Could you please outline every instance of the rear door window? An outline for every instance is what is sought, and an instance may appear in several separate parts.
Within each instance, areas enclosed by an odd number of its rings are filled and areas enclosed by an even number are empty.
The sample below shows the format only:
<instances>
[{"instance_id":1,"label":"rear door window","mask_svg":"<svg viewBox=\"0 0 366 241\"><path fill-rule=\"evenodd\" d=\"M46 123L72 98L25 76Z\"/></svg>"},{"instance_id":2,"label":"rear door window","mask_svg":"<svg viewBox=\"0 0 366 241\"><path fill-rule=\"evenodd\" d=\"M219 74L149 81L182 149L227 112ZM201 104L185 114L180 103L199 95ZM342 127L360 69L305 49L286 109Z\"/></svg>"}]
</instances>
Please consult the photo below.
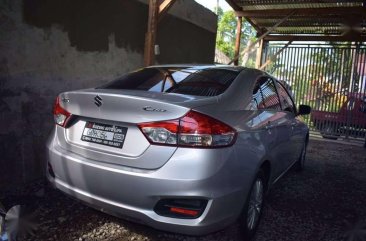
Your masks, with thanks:
<instances>
[{"instance_id":1,"label":"rear door window","mask_svg":"<svg viewBox=\"0 0 366 241\"><path fill-rule=\"evenodd\" d=\"M280 101L278 97L276 88L274 83L272 79L267 77L261 77L257 82L254 88L253 93L253 101L257 108L258 109L264 109L281 110L281 106Z\"/></svg>"},{"instance_id":2,"label":"rear door window","mask_svg":"<svg viewBox=\"0 0 366 241\"><path fill-rule=\"evenodd\" d=\"M279 97L282 105L282 109L285 111L286 111L294 113L296 112L294 104L292 99L289 95L285 88L283 87L281 83L277 82L277 88Z\"/></svg>"}]
</instances>

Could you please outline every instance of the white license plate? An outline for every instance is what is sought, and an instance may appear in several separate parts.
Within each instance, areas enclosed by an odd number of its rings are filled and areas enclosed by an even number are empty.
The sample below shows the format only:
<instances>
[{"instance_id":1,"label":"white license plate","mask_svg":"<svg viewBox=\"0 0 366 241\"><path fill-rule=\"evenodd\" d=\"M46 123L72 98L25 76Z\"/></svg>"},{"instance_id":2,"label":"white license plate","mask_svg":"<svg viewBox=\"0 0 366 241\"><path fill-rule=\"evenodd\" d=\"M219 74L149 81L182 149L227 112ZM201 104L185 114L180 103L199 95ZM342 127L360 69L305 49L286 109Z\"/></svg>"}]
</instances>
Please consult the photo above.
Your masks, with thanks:
<instances>
[{"instance_id":1,"label":"white license plate","mask_svg":"<svg viewBox=\"0 0 366 241\"><path fill-rule=\"evenodd\" d=\"M114 125L103 124L99 123L91 122L87 122L85 126L80 140L84 141L99 144L118 148L122 148L126 136L127 130L127 128Z\"/></svg>"}]
</instances>

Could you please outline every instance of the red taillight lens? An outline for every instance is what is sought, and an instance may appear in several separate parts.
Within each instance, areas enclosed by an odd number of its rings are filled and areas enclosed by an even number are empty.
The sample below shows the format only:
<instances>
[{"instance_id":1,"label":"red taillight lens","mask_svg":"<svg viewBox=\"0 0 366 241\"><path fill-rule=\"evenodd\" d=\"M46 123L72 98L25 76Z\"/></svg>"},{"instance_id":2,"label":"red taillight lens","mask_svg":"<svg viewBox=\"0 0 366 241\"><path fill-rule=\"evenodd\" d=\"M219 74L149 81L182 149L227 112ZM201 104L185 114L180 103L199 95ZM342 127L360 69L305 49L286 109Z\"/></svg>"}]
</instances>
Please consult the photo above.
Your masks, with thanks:
<instances>
[{"instance_id":1,"label":"red taillight lens","mask_svg":"<svg viewBox=\"0 0 366 241\"><path fill-rule=\"evenodd\" d=\"M179 120L172 120L170 121L155 122L147 123L143 123L138 125L147 138L151 143L159 144L176 145L177 143L177 135L179 128Z\"/></svg>"},{"instance_id":2,"label":"red taillight lens","mask_svg":"<svg viewBox=\"0 0 366 241\"><path fill-rule=\"evenodd\" d=\"M213 146L226 146L231 145L234 139L236 132L233 128L209 116L193 111L189 111L180 121L179 144L183 146L204 146L208 147Z\"/></svg>"},{"instance_id":3,"label":"red taillight lens","mask_svg":"<svg viewBox=\"0 0 366 241\"><path fill-rule=\"evenodd\" d=\"M57 97L54 105L54 109L53 111L55 123L60 126L65 127L66 124L68 120L71 115L71 114L61 107L59 97Z\"/></svg>"},{"instance_id":4,"label":"red taillight lens","mask_svg":"<svg viewBox=\"0 0 366 241\"><path fill-rule=\"evenodd\" d=\"M213 147L222 147L232 145L235 139L236 131L231 127L211 117L195 111L191 111L179 119L167 121L144 123L138 125L149 141L154 144L176 145L181 146Z\"/></svg>"}]
</instances>

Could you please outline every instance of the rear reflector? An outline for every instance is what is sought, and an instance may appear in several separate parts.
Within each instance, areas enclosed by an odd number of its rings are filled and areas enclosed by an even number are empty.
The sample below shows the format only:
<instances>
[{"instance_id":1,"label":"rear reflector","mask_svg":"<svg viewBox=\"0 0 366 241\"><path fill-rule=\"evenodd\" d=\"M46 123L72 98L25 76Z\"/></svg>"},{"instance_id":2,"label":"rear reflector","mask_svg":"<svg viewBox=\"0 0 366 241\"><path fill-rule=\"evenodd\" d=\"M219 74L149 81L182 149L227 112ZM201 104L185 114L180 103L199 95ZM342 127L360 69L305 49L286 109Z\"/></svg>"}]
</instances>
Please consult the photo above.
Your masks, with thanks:
<instances>
[{"instance_id":1,"label":"rear reflector","mask_svg":"<svg viewBox=\"0 0 366 241\"><path fill-rule=\"evenodd\" d=\"M171 207L170 210L170 212L175 213L191 216L193 216L193 217L197 216L199 212L194 210L184 209L183 208Z\"/></svg>"},{"instance_id":2,"label":"rear reflector","mask_svg":"<svg viewBox=\"0 0 366 241\"><path fill-rule=\"evenodd\" d=\"M154 211L159 215L168 217L184 219L194 219L200 217L203 213L207 205L208 201L204 199L192 199L160 199L154 208Z\"/></svg>"},{"instance_id":3,"label":"rear reflector","mask_svg":"<svg viewBox=\"0 0 366 241\"><path fill-rule=\"evenodd\" d=\"M60 126L65 127L71 115L71 114L61 107L60 102L60 100L59 95L56 99L54 106L54 110L53 111L55 123Z\"/></svg>"},{"instance_id":4,"label":"rear reflector","mask_svg":"<svg viewBox=\"0 0 366 241\"><path fill-rule=\"evenodd\" d=\"M184 116L178 119L165 121L142 123L138 125L141 130L147 138L152 144L199 147L223 147L232 145L235 140L236 132L232 127L213 118L204 114L191 110Z\"/></svg>"}]
</instances>

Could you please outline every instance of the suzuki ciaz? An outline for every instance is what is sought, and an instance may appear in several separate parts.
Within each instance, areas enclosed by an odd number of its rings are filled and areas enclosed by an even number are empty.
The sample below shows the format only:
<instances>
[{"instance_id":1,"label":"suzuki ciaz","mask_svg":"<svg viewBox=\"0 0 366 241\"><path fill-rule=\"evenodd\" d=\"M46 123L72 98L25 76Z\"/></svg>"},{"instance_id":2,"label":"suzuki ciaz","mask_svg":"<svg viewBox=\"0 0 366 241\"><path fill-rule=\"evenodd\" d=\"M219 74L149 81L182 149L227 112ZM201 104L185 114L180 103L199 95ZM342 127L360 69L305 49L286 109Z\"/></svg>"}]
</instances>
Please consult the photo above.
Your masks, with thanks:
<instances>
[{"instance_id":1,"label":"suzuki ciaz","mask_svg":"<svg viewBox=\"0 0 366 241\"><path fill-rule=\"evenodd\" d=\"M201 235L222 229L238 220L246 239L250 239L254 234L260 219L266 191L291 167L301 170L304 166L305 157L309 134L308 128L302 121L301 115L309 114L310 107L302 105L296 107L292 97L279 81L262 71L242 67L224 66L192 66L166 65L145 68L127 74L100 87L62 93L57 97L54 107L55 127L47 143L48 161L47 175L50 182L57 188L99 210L136 222L142 223L161 230L192 235Z\"/></svg>"}]
</instances>

